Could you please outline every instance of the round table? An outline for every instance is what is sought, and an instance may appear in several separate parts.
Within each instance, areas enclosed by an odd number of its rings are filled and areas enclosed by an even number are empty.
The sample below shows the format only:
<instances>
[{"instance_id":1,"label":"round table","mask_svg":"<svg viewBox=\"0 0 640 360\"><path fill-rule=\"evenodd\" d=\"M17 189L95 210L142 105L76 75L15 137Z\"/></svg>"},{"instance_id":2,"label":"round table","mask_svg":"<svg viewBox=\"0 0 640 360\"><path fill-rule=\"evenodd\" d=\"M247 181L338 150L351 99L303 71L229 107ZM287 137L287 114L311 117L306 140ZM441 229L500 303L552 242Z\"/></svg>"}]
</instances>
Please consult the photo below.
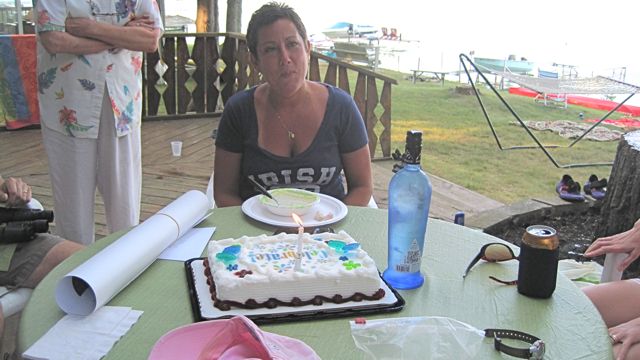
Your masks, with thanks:
<instances>
[{"instance_id":1,"label":"round table","mask_svg":"<svg viewBox=\"0 0 640 360\"><path fill-rule=\"evenodd\" d=\"M544 300L528 298L518 293L516 287L499 284L489 279L489 274L501 279L517 279L518 264L516 260L500 263L488 263L480 261L463 281L462 272L484 243L500 240L477 230L430 218L428 226L422 268L426 283L418 289L399 292L407 303L402 311L366 316L370 319L394 317L437 316L449 317L478 328L504 328L523 331L540 337L548 344L545 359L609 359L613 357L606 327L595 307L582 292L563 275L558 275L557 287L552 297ZM128 306L144 312L136 324L113 347L104 359L145 359L156 341L169 330L195 321L192 313L184 263L175 261L157 260L142 274L108 303L114 306ZM74 268L118 238L121 233L110 235L69 258L56 268L38 285L22 314L18 336L18 351L24 351L65 315L55 302L54 291L58 280ZM350 333L349 318L329 319L260 325L263 330L300 339L312 347L322 359L363 358L365 354L357 349ZM344 230L354 237L374 259L382 271L386 267L387 241L387 211L382 209L350 207L346 218L332 226L336 231ZM215 226L214 240L273 233L275 227L257 222L243 215L239 207L215 208L212 215L199 226ZM493 349L492 339L485 339L486 345L481 351L480 358L503 359L502 355Z\"/></svg>"}]
</instances>

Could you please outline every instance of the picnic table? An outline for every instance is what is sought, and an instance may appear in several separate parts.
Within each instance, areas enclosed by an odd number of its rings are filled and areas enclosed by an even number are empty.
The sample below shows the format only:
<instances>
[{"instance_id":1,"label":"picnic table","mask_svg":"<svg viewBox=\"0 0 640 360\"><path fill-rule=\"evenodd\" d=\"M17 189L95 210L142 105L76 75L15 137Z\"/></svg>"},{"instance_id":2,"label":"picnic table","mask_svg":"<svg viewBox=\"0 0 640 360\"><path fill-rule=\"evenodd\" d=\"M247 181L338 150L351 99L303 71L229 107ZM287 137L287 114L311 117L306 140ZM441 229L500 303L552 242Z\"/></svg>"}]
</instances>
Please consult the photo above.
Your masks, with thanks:
<instances>
[{"instance_id":1,"label":"picnic table","mask_svg":"<svg viewBox=\"0 0 640 360\"><path fill-rule=\"evenodd\" d=\"M422 81L427 80L421 76L428 74L432 74L431 78L435 78L435 79L440 81L443 87L445 81L445 77L448 72L441 71L421 70L417 70L413 69L415 70L411 70L413 74L412 77L412 81L415 85L416 79L420 79Z\"/></svg>"}]
</instances>

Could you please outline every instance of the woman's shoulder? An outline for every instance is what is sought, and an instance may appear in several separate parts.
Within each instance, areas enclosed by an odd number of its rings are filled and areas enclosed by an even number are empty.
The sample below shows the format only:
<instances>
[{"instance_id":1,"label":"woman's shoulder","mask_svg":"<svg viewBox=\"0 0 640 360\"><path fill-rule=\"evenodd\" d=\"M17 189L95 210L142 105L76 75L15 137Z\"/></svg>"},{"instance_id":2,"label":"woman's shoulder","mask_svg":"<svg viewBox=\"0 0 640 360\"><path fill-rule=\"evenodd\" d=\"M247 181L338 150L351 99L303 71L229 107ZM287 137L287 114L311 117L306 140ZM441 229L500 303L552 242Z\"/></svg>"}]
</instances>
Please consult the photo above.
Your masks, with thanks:
<instances>
[{"instance_id":1,"label":"woman's shoulder","mask_svg":"<svg viewBox=\"0 0 640 360\"><path fill-rule=\"evenodd\" d=\"M253 87L237 92L229 98L228 102L224 107L231 106L245 106L249 103L253 103L254 95L255 97L255 92L258 86Z\"/></svg>"},{"instance_id":2,"label":"woman's shoulder","mask_svg":"<svg viewBox=\"0 0 640 360\"><path fill-rule=\"evenodd\" d=\"M341 106L353 103L353 99L349 93L344 90L332 85L324 83L316 83L325 88L328 93L328 106Z\"/></svg>"},{"instance_id":3,"label":"woman's shoulder","mask_svg":"<svg viewBox=\"0 0 640 360\"><path fill-rule=\"evenodd\" d=\"M351 97L349 93L333 85L322 82L314 82L315 85L325 89L327 90L330 97L332 96L345 97Z\"/></svg>"}]
</instances>

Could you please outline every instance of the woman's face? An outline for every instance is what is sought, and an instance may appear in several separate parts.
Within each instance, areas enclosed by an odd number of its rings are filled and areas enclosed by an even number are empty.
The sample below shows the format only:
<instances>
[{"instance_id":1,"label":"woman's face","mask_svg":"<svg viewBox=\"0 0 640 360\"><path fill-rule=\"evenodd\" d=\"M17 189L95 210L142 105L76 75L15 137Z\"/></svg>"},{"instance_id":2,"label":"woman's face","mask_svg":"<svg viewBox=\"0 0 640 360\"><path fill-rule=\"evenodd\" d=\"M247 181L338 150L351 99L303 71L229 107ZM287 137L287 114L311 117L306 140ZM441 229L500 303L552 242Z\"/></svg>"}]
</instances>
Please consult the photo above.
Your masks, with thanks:
<instances>
[{"instance_id":1,"label":"woman's face","mask_svg":"<svg viewBox=\"0 0 640 360\"><path fill-rule=\"evenodd\" d=\"M260 29L258 33L257 56L251 56L254 64L272 88L285 97L294 94L303 85L308 68L310 46L307 40L302 38L293 23L287 19L281 19Z\"/></svg>"}]
</instances>

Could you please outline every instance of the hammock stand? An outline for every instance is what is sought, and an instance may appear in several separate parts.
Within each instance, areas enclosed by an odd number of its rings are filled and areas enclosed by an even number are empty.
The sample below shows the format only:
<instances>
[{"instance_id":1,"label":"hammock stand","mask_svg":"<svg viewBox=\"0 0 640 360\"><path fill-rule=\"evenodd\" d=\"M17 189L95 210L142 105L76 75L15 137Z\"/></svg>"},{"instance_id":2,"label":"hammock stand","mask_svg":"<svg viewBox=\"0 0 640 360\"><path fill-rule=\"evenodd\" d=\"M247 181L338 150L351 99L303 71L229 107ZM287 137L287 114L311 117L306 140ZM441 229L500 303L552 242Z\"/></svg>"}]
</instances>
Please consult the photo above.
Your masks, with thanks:
<instances>
[{"instance_id":1,"label":"hammock stand","mask_svg":"<svg viewBox=\"0 0 640 360\"><path fill-rule=\"evenodd\" d=\"M557 162L547 149L565 147L558 145L543 145L509 104L487 78L481 69L466 54L460 54L459 59L471 85L494 138L500 150L540 149L557 168L570 168L594 166L611 166L614 162L600 163L589 163L567 164L563 165ZM605 94L616 93L630 95L606 114L570 144L566 148L572 147L621 107L634 95L640 91L640 87L609 78L599 76L595 78L595 86L585 86L578 80L574 80L563 83L556 79L535 79L539 84L531 84L527 77L505 72L493 72L518 84L542 94L555 93L561 94L576 93L588 94L601 93ZM503 147L500 140L472 78L467 63L472 66L477 73L524 129L537 146L519 146ZM601 85L606 82L609 86Z\"/></svg>"}]
</instances>

